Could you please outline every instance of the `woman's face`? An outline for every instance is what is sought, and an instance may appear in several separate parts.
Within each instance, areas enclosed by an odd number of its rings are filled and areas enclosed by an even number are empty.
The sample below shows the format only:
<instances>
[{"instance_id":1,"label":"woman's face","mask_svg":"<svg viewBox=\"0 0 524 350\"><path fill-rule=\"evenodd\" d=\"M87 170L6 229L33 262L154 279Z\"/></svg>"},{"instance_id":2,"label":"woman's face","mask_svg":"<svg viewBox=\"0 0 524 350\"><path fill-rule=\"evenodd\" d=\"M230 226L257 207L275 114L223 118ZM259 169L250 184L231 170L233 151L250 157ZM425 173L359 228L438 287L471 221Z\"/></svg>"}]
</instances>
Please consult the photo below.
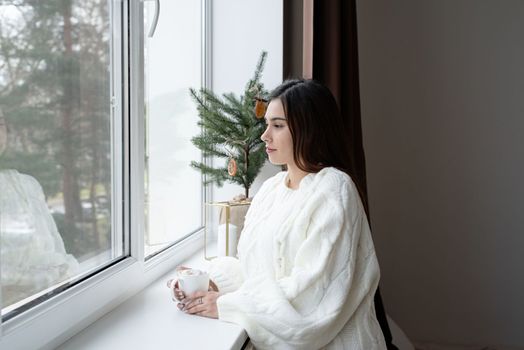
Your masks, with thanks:
<instances>
[{"instance_id":1,"label":"woman's face","mask_svg":"<svg viewBox=\"0 0 524 350\"><path fill-rule=\"evenodd\" d=\"M4 117L0 116L0 155L2 155L5 150L7 146L7 128L6 121Z\"/></svg>"},{"instance_id":2,"label":"woman's face","mask_svg":"<svg viewBox=\"0 0 524 350\"><path fill-rule=\"evenodd\" d=\"M260 138L266 143L266 151L268 154L269 160L272 164L279 165L285 165L294 164L293 149L293 143L291 133L287 122L282 104L280 99L273 99L269 104L266 111L265 118L267 128Z\"/></svg>"}]
</instances>

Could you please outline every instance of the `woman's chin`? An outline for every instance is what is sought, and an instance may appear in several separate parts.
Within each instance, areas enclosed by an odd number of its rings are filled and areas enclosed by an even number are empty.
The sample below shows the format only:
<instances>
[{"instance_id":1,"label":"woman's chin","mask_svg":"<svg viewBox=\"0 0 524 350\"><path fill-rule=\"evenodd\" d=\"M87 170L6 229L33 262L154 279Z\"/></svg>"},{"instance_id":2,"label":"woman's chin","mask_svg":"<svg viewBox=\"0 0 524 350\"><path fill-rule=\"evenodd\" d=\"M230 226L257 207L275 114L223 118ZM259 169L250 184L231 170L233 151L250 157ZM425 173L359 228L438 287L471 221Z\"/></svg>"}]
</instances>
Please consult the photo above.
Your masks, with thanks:
<instances>
[{"instance_id":1,"label":"woman's chin","mask_svg":"<svg viewBox=\"0 0 524 350\"><path fill-rule=\"evenodd\" d=\"M283 162L273 159L270 157L268 157L269 162L274 165L278 166L283 165L285 165L285 162Z\"/></svg>"}]
</instances>

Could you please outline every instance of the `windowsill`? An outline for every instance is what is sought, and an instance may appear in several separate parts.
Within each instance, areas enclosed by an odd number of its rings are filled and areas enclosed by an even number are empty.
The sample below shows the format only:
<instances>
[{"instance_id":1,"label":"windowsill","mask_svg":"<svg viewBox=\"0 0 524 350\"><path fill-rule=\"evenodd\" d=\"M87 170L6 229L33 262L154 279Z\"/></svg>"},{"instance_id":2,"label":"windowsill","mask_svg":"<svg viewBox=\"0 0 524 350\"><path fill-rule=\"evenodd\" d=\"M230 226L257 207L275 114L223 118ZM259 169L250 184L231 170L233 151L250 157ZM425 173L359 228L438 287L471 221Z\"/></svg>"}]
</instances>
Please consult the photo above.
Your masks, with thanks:
<instances>
[{"instance_id":1,"label":"windowsill","mask_svg":"<svg viewBox=\"0 0 524 350\"><path fill-rule=\"evenodd\" d=\"M166 281L173 277L174 273L170 272L155 281L143 290L95 322L60 346L58 350L99 349L129 349L159 348L164 346L175 347L182 350L189 349L237 350L241 348L247 338L246 332L239 326L214 319L188 315L178 310L176 303L172 301L169 290L166 286ZM203 251L199 252L182 264L189 266L206 269L207 263L203 257Z\"/></svg>"}]
</instances>

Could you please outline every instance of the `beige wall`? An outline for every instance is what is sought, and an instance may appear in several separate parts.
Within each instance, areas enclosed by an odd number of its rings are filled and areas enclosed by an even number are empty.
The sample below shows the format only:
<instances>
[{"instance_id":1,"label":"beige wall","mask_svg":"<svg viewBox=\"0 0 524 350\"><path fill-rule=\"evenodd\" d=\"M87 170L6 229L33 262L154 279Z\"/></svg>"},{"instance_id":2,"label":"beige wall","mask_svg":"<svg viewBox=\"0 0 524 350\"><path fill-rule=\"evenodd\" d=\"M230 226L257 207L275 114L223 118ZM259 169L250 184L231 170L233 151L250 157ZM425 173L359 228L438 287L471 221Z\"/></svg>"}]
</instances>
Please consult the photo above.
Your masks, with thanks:
<instances>
[{"instance_id":1,"label":"beige wall","mask_svg":"<svg viewBox=\"0 0 524 350\"><path fill-rule=\"evenodd\" d=\"M455 344L505 345L524 348L524 0L509 0L357 0L362 116L372 223L382 271L382 291L387 310L412 339Z\"/></svg>"}]
</instances>

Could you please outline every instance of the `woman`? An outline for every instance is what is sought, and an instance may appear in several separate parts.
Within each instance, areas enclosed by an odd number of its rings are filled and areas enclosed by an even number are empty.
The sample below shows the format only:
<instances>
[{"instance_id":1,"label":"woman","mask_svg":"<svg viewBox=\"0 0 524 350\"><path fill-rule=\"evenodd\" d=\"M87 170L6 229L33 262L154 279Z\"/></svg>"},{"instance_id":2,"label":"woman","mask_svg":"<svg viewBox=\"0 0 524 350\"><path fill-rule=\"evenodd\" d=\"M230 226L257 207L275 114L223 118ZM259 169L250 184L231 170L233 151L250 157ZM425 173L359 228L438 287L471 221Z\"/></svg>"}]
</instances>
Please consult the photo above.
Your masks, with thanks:
<instances>
[{"instance_id":1,"label":"woman","mask_svg":"<svg viewBox=\"0 0 524 350\"><path fill-rule=\"evenodd\" d=\"M180 300L179 307L187 313L216 318L243 326L257 349L386 349L385 342L375 315L373 298L379 281L379 268L367 220L357 187L349 176L350 162L350 149L345 140L348 134L334 98L327 88L313 80L291 80L283 83L272 93L265 117L267 128L261 138L265 143L270 162L277 165L286 165L287 169L264 182L254 199L246 216L245 224L238 247L238 259L227 257L215 259L209 272L216 289L186 297L175 287L175 296Z\"/></svg>"}]
</instances>

